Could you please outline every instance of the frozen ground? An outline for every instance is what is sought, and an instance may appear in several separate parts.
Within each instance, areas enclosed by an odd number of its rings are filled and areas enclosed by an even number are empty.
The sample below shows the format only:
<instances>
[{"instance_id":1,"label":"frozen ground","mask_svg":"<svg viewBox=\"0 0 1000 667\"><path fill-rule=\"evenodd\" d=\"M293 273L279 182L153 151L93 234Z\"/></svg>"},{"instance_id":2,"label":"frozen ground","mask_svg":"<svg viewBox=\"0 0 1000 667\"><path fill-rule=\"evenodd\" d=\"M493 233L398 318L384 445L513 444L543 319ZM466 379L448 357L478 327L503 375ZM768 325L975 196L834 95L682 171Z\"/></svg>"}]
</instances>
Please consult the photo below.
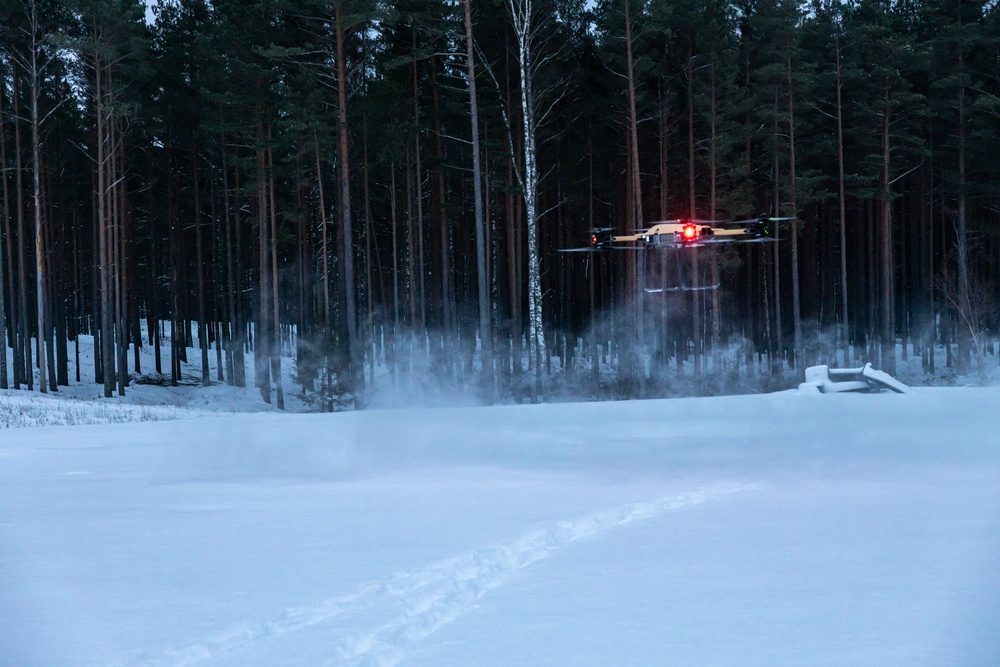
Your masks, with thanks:
<instances>
[{"instance_id":1,"label":"frozen ground","mask_svg":"<svg viewBox=\"0 0 1000 667\"><path fill-rule=\"evenodd\" d=\"M821 395L795 391L753 396L509 407L369 411L326 415L205 413L216 401L195 387L174 408L139 388L118 402L36 398L12 391L0 399L0 410L39 414L79 411L69 422L117 422L0 430L0 667L64 666L579 665L984 665L1000 665L1000 388L924 388L907 395Z\"/></svg>"}]
</instances>

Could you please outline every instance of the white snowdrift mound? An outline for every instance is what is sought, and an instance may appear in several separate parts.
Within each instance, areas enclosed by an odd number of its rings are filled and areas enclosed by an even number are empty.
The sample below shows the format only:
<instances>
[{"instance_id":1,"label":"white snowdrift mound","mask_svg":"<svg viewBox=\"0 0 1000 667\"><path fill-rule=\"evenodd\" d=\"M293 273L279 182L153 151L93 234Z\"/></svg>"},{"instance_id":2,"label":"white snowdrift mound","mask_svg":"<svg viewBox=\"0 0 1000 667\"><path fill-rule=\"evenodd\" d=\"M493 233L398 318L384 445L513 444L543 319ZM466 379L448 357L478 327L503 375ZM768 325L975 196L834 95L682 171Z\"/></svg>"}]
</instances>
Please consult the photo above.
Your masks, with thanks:
<instances>
[{"instance_id":1,"label":"white snowdrift mound","mask_svg":"<svg viewBox=\"0 0 1000 667\"><path fill-rule=\"evenodd\" d=\"M921 389L905 395L782 394L708 399L304 415L259 414L165 422L0 430L0 666L14 666L551 665L1000 665L1000 389Z\"/></svg>"}]
</instances>

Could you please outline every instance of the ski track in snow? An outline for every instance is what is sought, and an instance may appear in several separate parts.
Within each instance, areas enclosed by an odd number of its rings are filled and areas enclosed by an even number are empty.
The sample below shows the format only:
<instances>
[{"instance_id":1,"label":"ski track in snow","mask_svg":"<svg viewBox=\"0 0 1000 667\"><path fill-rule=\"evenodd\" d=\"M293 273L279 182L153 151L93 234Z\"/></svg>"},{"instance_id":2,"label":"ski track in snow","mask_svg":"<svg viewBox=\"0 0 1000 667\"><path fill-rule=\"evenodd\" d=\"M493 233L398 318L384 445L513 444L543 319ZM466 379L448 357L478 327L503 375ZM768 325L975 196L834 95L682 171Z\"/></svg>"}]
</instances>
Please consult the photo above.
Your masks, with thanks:
<instances>
[{"instance_id":1,"label":"ski track in snow","mask_svg":"<svg viewBox=\"0 0 1000 667\"><path fill-rule=\"evenodd\" d=\"M627 504L571 520L560 521L529 532L509 542L460 555L416 571L397 573L384 582L369 584L351 593L331 598L319 605L308 608L293 608L273 619L235 625L201 642L182 649L168 649L155 659L148 652L134 660L115 664L148 667L187 667L206 664L258 643L279 640L289 634L321 626L333 620L353 615L388 616L388 620L366 631L357 632L333 645L329 657L321 664L327 667L392 667L404 659L408 648L474 608L479 599L502 584L514 573L577 541L620 526L654 517L670 511L719 499L734 493L756 489L756 485L724 484L648 501Z\"/></svg>"}]
</instances>

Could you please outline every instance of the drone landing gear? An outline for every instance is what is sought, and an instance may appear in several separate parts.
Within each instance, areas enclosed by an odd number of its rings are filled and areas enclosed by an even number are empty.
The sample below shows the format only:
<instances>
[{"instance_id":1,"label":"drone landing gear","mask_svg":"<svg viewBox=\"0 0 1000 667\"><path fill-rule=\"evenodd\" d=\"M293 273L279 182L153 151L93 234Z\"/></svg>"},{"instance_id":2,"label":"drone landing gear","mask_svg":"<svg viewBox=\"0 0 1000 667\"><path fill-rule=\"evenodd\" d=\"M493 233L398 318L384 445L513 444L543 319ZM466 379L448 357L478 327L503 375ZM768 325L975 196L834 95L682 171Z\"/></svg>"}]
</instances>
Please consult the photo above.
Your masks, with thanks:
<instances>
[{"instance_id":1,"label":"drone landing gear","mask_svg":"<svg viewBox=\"0 0 1000 667\"><path fill-rule=\"evenodd\" d=\"M645 292L650 294L678 292L695 292L717 290L720 286L719 282L712 284L691 286L685 278L685 273L681 261L681 253L675 251L674 254L676 261L676 274L678 278L677 284L674 286L661 287L657 288L649 287L644 288ZM697 270L696 266L693 270Z\"/></svg>"},{"instance_id":2,"label":"drone landing gear","mask_svg":"<svg viewBox=\"0 0 1000 667\"><path fill-rule=\"evenodd\" d=\"M651 294L658 293L677 292L684 291L706 291L718 289L721 285L717 283L713 285L693 287L684 285L674 287L652 288L646 288L644 291Z\"/></svg>"}]
</instances>

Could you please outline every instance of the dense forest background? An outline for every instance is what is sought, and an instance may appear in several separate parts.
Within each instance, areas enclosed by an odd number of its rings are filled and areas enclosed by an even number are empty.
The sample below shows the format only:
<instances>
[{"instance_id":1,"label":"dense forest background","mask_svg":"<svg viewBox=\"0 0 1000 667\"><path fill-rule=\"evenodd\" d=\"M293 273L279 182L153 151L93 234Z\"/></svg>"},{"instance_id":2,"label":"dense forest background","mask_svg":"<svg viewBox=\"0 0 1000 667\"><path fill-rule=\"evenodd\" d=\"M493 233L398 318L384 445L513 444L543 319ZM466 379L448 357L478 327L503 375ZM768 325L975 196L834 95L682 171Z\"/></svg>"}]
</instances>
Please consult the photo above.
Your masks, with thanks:
<instances>
[{"instance_id":1,"label":"dense forest background","mask_svg":"<svg viewBox=\"0 0 1000 667\"><path fill-rule=\"evenodd\" d=\"M0 0L0 158L3 168L0 228L0 342L12 350L13 368L0 353L0 387L54 390L70 382L72 342L94 335L96 377L108 397L125 392L131 379L156 370L165 382L182 383L181 362L201 363L200 381L259 386L263 400L283 405L282 356L295 358L296 390L322 410L364 405L373 384L429 373L435 382L476 390L487 400L542 400L566 393L625 397L717 392L758 385L815 363L873 363L893 373L898 354L984 378L995 357L1000 251L1000 5L976 0L596 0L161 0L151 13L137 0ZM637 252L558 253L587 244L593 226L625 233L672 218L739 219L761 215L797 217L774 225L778 243ZM140 369L141 345L155 347L156 369Z\"/></svg>"}]
</instances>

